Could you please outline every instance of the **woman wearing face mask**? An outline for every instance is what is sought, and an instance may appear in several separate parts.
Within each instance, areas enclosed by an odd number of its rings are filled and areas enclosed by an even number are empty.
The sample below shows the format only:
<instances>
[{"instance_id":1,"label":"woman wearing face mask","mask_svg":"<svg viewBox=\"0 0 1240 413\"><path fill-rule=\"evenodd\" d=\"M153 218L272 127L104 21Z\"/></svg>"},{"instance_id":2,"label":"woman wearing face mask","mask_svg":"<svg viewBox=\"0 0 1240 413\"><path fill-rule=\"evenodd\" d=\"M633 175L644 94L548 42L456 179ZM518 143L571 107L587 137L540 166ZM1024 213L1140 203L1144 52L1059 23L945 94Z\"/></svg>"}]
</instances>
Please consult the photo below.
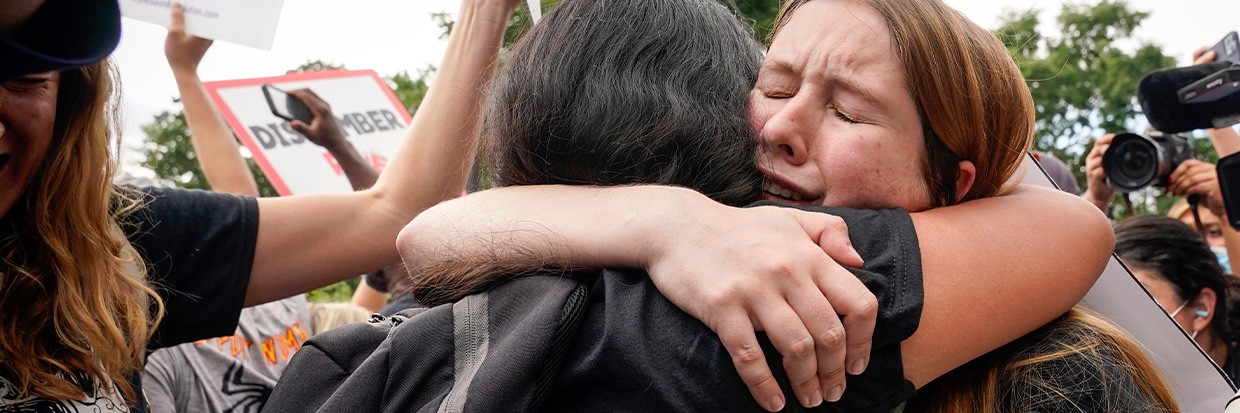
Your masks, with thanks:
<instances>
[{"instance_id":1,"label":"woman wearing face mask","mask_svg":"<svg viewBox=\"0 0 1240 413\"><path fill-rule=\"evenodd\" d=\"M1115 228L1116 242L1115 252L1163 308L1234 381L1240 377L1240 357L1235 357L1235 348L1240 339L1240 327L1236 311L1240 310L1240 281L1236 277L1224 274L1214 254L1193 229L1176 220L1161 216L1148 215L1132 217L1119 223Z\"/></svg>"},{"instance_id":2,"label":"woman wearing face mask","mask_svg":"<svg viewBox=\"0 0 1240 413\"><path fill-rule=\"evenodd\" d=\"M1210 208L1196 207L1196 212L1193 211L1194 207L1188 202L1188 198L1182 198L1172 205L1166 215L1196 229L1198 220L1200 221L1199 233L1202 235L1210 249L1215 255L1224 273L1231 274L1231 266L1226 244L1225 230L1219 216L1214 214ZM1215 173L1211 167L1210 174Z\"/></svg>"},{"instance_id":3,"label":"woman wearing face mask","mask_svg":"<svg viewBox=\"0 0 1240 413\"><path fill-rule=\"evenodd\" d=\"M838 253L837 232L805 229L803 215L787 210L728 208L684 189L645 186L615 188L521 187L488 191L427 210L407 227L399 243L412 272L424 275L423 293L448 292L448 299L489 283L475 278L555 262L570 266L644 267L663 295L717 332L755 398L767 409L779 410L786 402L763 358L754 330L764 330L779 351L799 401L806 407L841 398L846 375L866 372L876 312L890 317L892 306L912 306L916 332L883 345L883 355L895 354L910 385L887 388L875 399L884 404L970 360L1055 319L1080 299L1104 266L1111 235L1101 214L1077 198L1051 190L1008 185L1032 138L1032 101L1016 67L998 39L938 1L796 0L786 7L750 99L750 121L764 139L759 167L767 179L764 198L798 204L925 211L913 214L925 283L923 305L917 279L906 302L902 286L882 290L879 298L855 287L858 280L822 254L823 248ZM466 269L436 277L424 267ZM1048 269L1043 257L1068 254Z\"/></svg>"}]
</instances>

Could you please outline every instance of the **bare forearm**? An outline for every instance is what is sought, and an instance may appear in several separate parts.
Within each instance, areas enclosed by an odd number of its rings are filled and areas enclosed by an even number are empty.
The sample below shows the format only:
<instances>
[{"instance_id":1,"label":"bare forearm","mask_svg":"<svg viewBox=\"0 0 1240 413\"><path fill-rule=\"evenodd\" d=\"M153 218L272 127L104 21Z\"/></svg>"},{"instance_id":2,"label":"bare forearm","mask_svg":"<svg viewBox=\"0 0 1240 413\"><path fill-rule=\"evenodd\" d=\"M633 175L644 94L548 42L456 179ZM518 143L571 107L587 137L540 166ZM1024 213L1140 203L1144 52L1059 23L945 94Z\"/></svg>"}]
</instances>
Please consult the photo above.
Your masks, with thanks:
<instances>
[{"instance_id":1,"label":"bare forearm","mask_svg":"<svg viewBox=\"0 0 1240 413\"><path fill-rule=\"evenodd\" d=\"M231 132L216 108L209 98L197 74L191 69L182 69L174 68L173 72L180 92L187 124L197 159L208 183L214 191L242 195L258 196L258 188L253 176L240 152Z\"/></svg>"},{"instance_id":2,"label":"bare forearm","mask_svg":"<svg viewBox=\"0 0 1240 413\"><path fill-rule=\"evenodd\" d=\"M941 208L913 215L922 254L925 301L920 325L916 333L901 345L906 377L919 387L944 373L1021 336L1054 319L1080 300L1100 275L1114 246L1114 237L1106 218L1080 199L1051 189L1024 186L1012 195L972 201L958 206Z\"/></svg>"},{"instance_id":3,"label":"bare forearm","mask_svg":"<svg viewBox=\"0 0 1240 413\"><path fill-rule=\"evenodd\" d=\"M1107 213L1110 206L1111 200L1110 198L1106 199L1101 199L1087 191L1080 196L1088 202L1093 205L1105 214Z\"/></svg>"},{"instance_id":4,"label":"bare forearm","mask_svg":"<svg viewBox=\"0 0 1240 413\"><path fill-rule=\"evenodd\" d=\"M386 302L388 295L369 286L363 277L351 299L352 304L362 307L373 313L378 312L383 308Z\"/></svg>"},{"instance_id":5,"label":"bare forearm","mask_svg":"<svg viewBox=\"0 0 1240 413\"><path fill-rule=\"evenodd\" d=\"M421 301L444 302L471 293L512 273L530 273L534 269L604 267L646 268L658 249L658 240L650 238L650 229L657 227L674 228L688 223L671 223L681 215L660 206L681 205L681 211L694 209L688 205L696 200L711 202L706 197L686 189L654 186L615 187L609 188L550 185L492 189L442 203L420 214L401 233L397 243L405 264L413 278L413 294Z\"/></svg>"},{"instance_id":6,"label":"bare forearm","mask_svg":"<svg viewBox=\"0 0 1240 413\"><path fill-rule=\"evenodd\" d=\"M260 201L259 235L255 261L247 294L247 303L259 303L301 292L344 279L348 276L376 270L399 260L394 241L401 228L423 210L462 193L476 144L483 91L491 76L506 22L512 8L487 0L466 1L462 2L462 12L454 28L439 76L424 100L398 153L371 189L347 194L304 196Z\"/></svg>"},{"instance_id":7,"label":"bare forearm","mask_svg":"<svg viewBox=\"0 0 1240 413\"><path fill-rule=\"evenodd\" d=\"M385 192L385 197L401 204L402 209L415 213L442 200L458 196L463 192L476 148L481 126L481 112L485 100L483 94L492 79L503 33L510 10L487 1L467 1L462 4L460 16L455 25L436 79L414 117L400 151L380 176L374 188Z\"/></svg>"},{"instance_id":8,"label":"bare forearm","mask_svg":"<svg viewBox=\"0 0 1240 413\"><path fill-rule=\"evenodd\" d=\"M327 148L328 152L334 157L341 168L344 174L349 181L352 188L356 191L367 189L373 186L379 175L379 173L369 165L353 145L346 140L341 139L341 143Z\"/></svg>"},{"instance_id":9,"label":"bare forearm","mask_svg":"<svg viewBox=\"0 0 1240 413\"><path fill-rule=\"evenodd\" d=\"M1220 158L1239 152L1240 152L1240 135L1232 126L1219 129L1209 129L1208 134L1212 144L1216 150Z\"/></svg>"}]
</instances>

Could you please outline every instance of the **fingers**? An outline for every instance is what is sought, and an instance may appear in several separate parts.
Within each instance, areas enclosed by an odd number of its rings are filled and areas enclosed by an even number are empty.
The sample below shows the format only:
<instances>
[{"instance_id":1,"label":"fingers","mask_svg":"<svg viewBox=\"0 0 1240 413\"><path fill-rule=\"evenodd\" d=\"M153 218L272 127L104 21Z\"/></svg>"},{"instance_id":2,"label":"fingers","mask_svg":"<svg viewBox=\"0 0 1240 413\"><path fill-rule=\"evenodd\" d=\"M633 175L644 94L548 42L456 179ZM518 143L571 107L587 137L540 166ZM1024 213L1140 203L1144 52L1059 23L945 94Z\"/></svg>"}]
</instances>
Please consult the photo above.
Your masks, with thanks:
<instances>
[{"instance_id":1,"label":"fingers","mask_svg":"<svg viewBox=\"0 0 1240 413\"><path fill-rule=\"evenodd\" d=\"M789 302L796 310L799 319L809 331L813 345L813 358L797 362L812 363L802 366L790 365L789 359L785 356L785 368L791 380L794 371L801 372L813 369L815 376L813 382L819 384L819 388L813 389L811 401L816 404L807 404L801 389L795 386L800 382L792 381L794 388L805 407L813 407L823 400L834 402L839 400L846 385L845 370L847 351L845 345L846 331L835 309L817 288L807 288L798 291L788 297ZM776 337L768 330L773 342Z\"/></svg>"},{"instance_id":2,"label":"fingers","mask_svg":"<svg viewBox=\"0 0 1240 413\"><path fill-rule=\"evenodd\" d=\"M302 88L288 91L289 94L298 98L312 113L316 119L320 119L326 116L330 115L330 106L312 90L307 88Z\"/></svg>"},{"instance_id":3,"label":"fingers","mask_svg":"<svg viewBox=\"0 0 1240 413\"><path fill-rule=\"evenodd\" d=\"M852 245L849 236L847 224L844 220L838 217L821 213L802 211L784 208L778 210L791 214L806 232L822 249L830 257L840 264L856 268L860 268L865 262Z\"/></svg>"},{"instance_id":4,"label":"fingers","mask_svg":"<svg viewBox=\"0 0 1240 413\"><path fill-rule=\"evenodd\" d=\"M313 131L310 126L306 124L300 120L295 119L288 122L288 126L300 134L304 136L313 136Z\"/></svg>"},{"instance_id":5,"label":"fingers","mask_svg":"<svg viewBox=\"0 0 1240 413\"><path fill-rule=\"evenodd\" d=\"M719 335L721 342L728 352L742 380L746 384L755 400L765 409L773 412L782 410L785 405L784 396L769 368L762 350L757 341L754 327L745 313L738 307L730 307L735 309L724 313L713 328Z\"/></svg>"},{"instance_id":6,"label":"fingers","mask_svg":"<svg viewBox=\"0 0 1240 413\"><path fill-rule=\"evenodd\" d=\"M185 26L184 9L182 4L178 2L172 4L171 23L169 29L169 33L184 34L185 32Z\"/></svg>"},{"instance_id":7,"label":"fingers","mask_svg":"<svg viewBox=\"0 0 1240 413\"><path fill-rule=\"evenodd\" d=\"M1216 53L1212 50L1210 50L1205 47L1201 47L1193 52L1193 60L1194 64L1202 64L1212 62L1217 58Z\"/></svg>"},{"instance_id":8,"label":"fingers","mask_svg":"<svg viewBox=\"0 0 1240 413\"><path fill-rule=\"evenodd\" d=\"M1209 163L1193 160L1185 160L1170 176L1171 185L1168 186L1168 192L1181 195L1188 194L1207 194L1217 188L1217 176L1214 165Z\"/></svg>"},{"instance_id":9,"label":"fingers","mask_svg":"<svg viewBox=\"0 0 1240 413\"><path fill-rule=\"evenodd\" d=\"M846 368L847 374L856 375L863 373L868 365L870 352L872 347L874 330L877 318L878 302L873 293L852 273L840 267L835 267L826 272L820 273L817 277L816 282L820 290L834 308L835 312L842 316L842 328L848 333L845 337Z\"/></svg>"},{"instance_id":10,"label":"fingers","mask_svg":"<svg viewBox=\"0 0 1240 413\"><path fill-rule=\"evenodd\" d=\"M780 302L763 303L755 306L764 310L756 314L763 329L772 343L782 356L783 365L798 401L805 407L814 407L822 403L824 394L819 379L819 366L824 354L819 351L825 349L818 345L816 338L822 336L825 332L842 336L843 332L838 319L824 297L813 289L805 288L802 292L790 298L787 304ZM843 364L843 345L834 345L837 355L834 360L837 366ZM827 319L835 319L834 326ZM820 330L812 335L811 330Z\"/></svg>"}]
</instances>

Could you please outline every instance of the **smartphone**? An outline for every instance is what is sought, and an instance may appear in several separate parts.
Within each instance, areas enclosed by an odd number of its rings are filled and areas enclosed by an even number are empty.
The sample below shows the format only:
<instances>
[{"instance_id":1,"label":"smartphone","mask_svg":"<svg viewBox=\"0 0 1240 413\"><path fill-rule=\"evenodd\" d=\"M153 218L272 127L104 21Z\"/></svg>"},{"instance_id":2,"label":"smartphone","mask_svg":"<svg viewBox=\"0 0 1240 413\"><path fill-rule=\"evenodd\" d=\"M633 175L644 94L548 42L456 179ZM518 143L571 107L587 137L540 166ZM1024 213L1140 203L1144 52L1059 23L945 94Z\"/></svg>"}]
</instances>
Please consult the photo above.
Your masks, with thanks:
<instances>
[{"instance_id":1,"label":"smartphone","mask_svg":"<svg viewBox=\"0 0 1240 413\"><path fill-rule=\"evenodd\" d=\"M1240 63L1240 36L1236 31L1232 31L1210 49L1215 52L1215 61L1224 61L1236 63Z\"/></svg>"},{"instance_id":2,"label":"smartphone","mask_svg":"<svg viewBox=\"0 0 1240 413\"><path fill-rule=\"evenodd\" d=\"M1218 177L1218 181L1229 223L1235 230L1240 230L1240 153L1236 153L1222 158L1218 162L1216 170Z\"/></svg>"},{"instance_id":3,"label":"smartphone","mask_svg":"<svg viewBox=\"0 0 1240 413\"><path fill-rule=\"evenodd\" d=\"M288 121L299 120L307 124L311 123L314 117L313 113L309 109L300 99L270 84L262 84L262 90L272 114Z\"/></svg>"}]
</instances>

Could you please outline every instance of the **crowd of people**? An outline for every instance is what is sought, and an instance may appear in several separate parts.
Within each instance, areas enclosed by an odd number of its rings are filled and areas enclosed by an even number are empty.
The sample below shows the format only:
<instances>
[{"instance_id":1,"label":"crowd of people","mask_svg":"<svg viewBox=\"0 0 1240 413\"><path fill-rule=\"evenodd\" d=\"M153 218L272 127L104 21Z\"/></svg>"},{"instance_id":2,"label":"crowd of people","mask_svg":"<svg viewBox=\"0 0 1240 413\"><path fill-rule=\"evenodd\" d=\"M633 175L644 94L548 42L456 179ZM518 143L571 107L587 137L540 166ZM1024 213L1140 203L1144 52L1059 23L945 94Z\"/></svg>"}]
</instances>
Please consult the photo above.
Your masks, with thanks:
<instances>
[{"instance_id":1,"label":"crowd of people","mask_svg":"<svg viewBox=\"0 0 1240 413\"><path fill-rule=\"evenodd\" d=\"M341 131L328 103L308 89L290 91L314 116L288 126L336 158L356 192L261 198L236 142L196 73L212 42L186 33L182 8L175 4L164 51L180 92L195 154L213 192L116 185L118 148L114 72L107 58L120 32L117 1L17 0L0 5L0 287L0 411L737 411L1004 412L1008 411L1175 412L1183 408L1143 345L1104 317L1078 305L1115 253L1168 315L1231 378L1240 373L1240 282L1230 275L1240 241L1226 214L1213 164L1187 160L1170 176L1169 194L1196 196L1166 216L1136 216L1112 225L1104 214L1116 193L1107 186L1101 160L1112 136L1103 136L1088 155L1081 194L1070 171L1056 190L1018 182L1034 138L1034 106L1025 79L999 39L939 0L790 0L782 8L769 44L763 47L733 9L715 0L564 0L528 31L499 64L501 38L521 0L464 0L437 75L393 160L379 173L369 167ZM367 273L353 304L309 305L303 292ZM495 188L462 195L478 149ZM1220 156L1240 151L1240 134L1228 128L1208 131ZM1054 157L1036 153L1050 173Z\"/></svg>"}]
</instances>

